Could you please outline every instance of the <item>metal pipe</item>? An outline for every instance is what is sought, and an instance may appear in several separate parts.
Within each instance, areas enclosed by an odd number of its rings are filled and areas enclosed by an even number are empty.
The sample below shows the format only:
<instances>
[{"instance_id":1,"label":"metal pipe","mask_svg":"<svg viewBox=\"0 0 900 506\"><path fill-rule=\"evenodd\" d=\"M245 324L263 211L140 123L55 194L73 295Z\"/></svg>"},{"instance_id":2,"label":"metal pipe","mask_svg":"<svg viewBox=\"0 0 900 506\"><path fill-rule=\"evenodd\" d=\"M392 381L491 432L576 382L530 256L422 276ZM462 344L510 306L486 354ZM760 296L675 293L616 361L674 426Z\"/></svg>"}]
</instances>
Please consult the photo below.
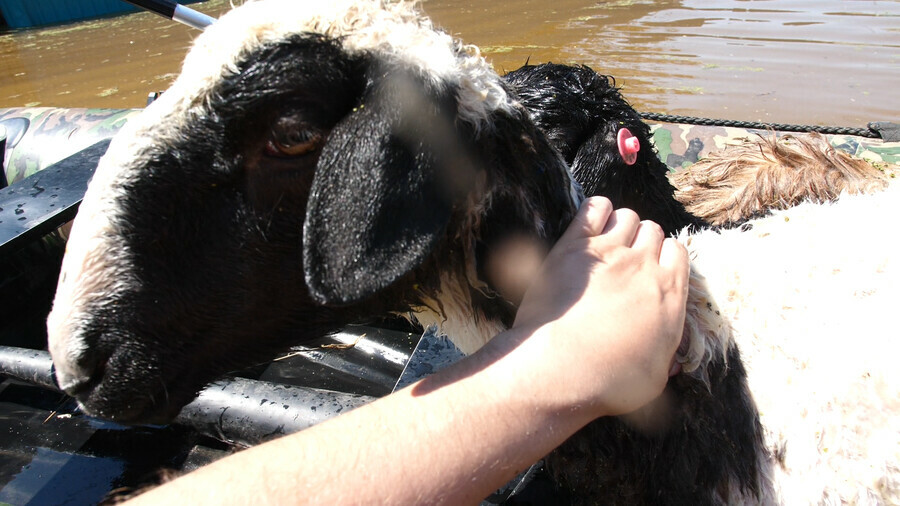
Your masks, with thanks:
<instances>
[{"instance_id":1,"label":"metal pipe","mask_svg":"<svg viewBox=\"0 0 900 506\"><path fill-rule=\"evenodd\" d=\"M203 389L196 399L182 409L173 423L190 426L206 435L249 446L286 434L297 432L372 401L375 397L267 382L236 377L216 382Z\"/></svg>"},{"instance_id":2,"label":"metal pipe","mask_svg":"<svg viewBox=\"0 0 900 506\"><path fill-rule=\"evenodd\" d=\"M156 13L162 16L201 30L214 23L216 19L207 15L179 4L170 0L123 0L143 9Z\"/></svg>"},{"instance_id":3,"label":"metal pipe","mask_svg":"<svg viewBox=\"0 0 900 506\"><path fill-rule=\"evenodd\" d=\"M196 399L182 409L173 423L190 426L204 435L246 445L252 445L281 435L299 431L372 401L375 397L267 382L242 378L230 378L213 383L202 390ZM0 373L31 384L58 391L52 362L48 352L0 345Z\"/></svg>"},{"instance_id":4,"label":"metal pipe","mask_svg":"<svg viewBox=\"0 0 900 506\"><path fill-rule=\"evenodd\" d=\"M44 351L4 346L0 346L0 373L28 383L57 391L61 391L56 382L53 365L48 352Z\"/></svg>"}]
</instances>

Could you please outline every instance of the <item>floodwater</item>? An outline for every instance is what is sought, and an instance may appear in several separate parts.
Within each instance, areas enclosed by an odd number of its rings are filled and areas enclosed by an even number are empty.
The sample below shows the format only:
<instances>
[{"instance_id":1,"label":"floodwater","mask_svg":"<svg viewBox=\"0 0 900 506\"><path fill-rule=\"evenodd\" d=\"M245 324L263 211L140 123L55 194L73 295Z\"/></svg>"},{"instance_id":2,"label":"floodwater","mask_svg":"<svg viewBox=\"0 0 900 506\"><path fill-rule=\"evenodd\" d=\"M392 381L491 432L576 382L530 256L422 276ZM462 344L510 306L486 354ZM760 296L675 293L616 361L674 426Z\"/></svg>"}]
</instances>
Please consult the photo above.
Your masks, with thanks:
<instances>
[{"instance_id":1,"label":"floodwater","mask_svg":"<svg viewBox=\"0 0 900 506\"><path fill-rule=\"evenodd\" d=\"M478 45L499 72L515 69L527 61L587 64L598 71L613 75L635 107L644 111L769 122L861 126L876 119L900 122L900 0L611 0L603 2L580 0L424 0L422 5L440 27L469 43ZM149 92L164 90L178 72L182 58L197 31L145 12L131 15L53 27L0 33L0 107L30 106L97 107L142 107ZM217 17L229 8L229 0L211 0L190 6Z\"/></svg>"}]
</instances>

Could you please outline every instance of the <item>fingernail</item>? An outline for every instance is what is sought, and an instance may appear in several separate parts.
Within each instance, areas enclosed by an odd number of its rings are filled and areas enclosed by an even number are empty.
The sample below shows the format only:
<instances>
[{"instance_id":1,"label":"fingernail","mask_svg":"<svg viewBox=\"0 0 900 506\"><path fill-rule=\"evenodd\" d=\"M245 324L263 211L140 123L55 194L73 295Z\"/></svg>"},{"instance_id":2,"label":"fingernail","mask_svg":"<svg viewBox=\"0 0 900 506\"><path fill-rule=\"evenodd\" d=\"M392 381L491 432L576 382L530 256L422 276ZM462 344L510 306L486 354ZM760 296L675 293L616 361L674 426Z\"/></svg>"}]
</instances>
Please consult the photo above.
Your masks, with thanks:
<instances>
[{"instance_id":1,"label":"fingernail","mask_svg":"<svg viewBox=\"0 0 900 506\"><path fill-rule=\"evenodd\" d=\"M679 362L675 361L670 367L670 369L668 375L670 377L677 375L681 370L681 365Z\"/></svg>"}]
</instances>

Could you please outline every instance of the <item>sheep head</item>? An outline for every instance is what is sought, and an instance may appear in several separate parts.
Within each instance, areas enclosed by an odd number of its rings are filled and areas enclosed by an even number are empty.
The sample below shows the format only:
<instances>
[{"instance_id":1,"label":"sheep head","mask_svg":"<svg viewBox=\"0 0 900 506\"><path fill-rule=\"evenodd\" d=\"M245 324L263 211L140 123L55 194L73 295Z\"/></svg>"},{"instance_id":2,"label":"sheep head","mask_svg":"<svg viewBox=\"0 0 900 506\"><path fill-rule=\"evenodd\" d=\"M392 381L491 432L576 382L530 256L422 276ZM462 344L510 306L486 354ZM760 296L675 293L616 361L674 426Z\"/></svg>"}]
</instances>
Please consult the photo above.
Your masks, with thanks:
<instances>
[{"instance_id":1,"label":"sheep head","mask_svg":"<svg viewBox=\"0 0 900 506\"><path fill-rule=\"evenodd\" d=\"M48 329L58 382L89 413L129 423L165 421L175 416L203 385L230 370L268 359L285 347L362 319L434 303L449 277L463 290L492 301L490 318L510 320L515 308L490 290L490 276L477 267L485 251L509 232L521 232L549 245L573 216L580 195L563 162L477 51L434 29L412 6L370 0L334 2L267 0L247 3L224 16L198 38L173 86L113 140L89 187L72 232Z\"/></svg>"},{"instance_id":2,"label":"sheep head","mask_svg":"<svg viewBox=\"0 0 900 506\"><path fill-rule=\"evenodd\" d=\"M675 189L667 179L668 168L658 157L653 145L650 129L622 95L611 76L600 75L587 66L551 64L527 65L507 74L504 79L512 85L535 122L570 165L574 176L582 185L587 196L604 195L617 207L627 207L637 212L642 218L656 221L671 236L687 226L702 228L706 223L685 211L684 206L673 197ZM639 140L640 148L630 163L624 161L617 144L618 133L625 128Z\"/></svg>"}]
</instances>

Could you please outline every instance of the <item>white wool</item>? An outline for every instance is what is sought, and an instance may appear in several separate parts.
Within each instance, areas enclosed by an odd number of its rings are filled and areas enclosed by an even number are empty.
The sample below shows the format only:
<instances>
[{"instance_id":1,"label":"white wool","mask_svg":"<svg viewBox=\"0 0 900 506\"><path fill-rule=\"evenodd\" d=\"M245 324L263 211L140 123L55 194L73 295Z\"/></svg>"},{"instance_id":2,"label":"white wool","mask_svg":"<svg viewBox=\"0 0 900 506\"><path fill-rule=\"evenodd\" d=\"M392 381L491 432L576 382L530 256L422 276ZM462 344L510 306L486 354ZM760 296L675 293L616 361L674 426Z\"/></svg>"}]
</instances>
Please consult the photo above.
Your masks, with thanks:
<instances>
[{"instance_id":1,"label":"white wool","mask_svg":"<svg viewBox=\"0 0 900 506\"><path fill-rule=\"evenodd\" d=\"M260 0L249 2L225 14L198 37L186 58L180 75L169 89L140 115L127 123L113 141L98 170L99 179L105 180L104 172L116 172L107 177L125 179L131 173L127 168L146 151L177 138L182 124L192 116L204 116L207 112L205 106L216 85L224 78L237 72L238 63L266 44L284 40L293 35L304 33L320 34L339 40L347 54L368 53L388 61L398 61L419 70L436 84L453 85L459 88L459 118L470 123L479 129L489 127L490 114L497 110L510 111L519 105L506 92L500 79L475 46L464 46L444 32L435 29L430 21L410 2L391 3L380 0Z\"/></svg>"},{"instance_id":2,"label":"white wool","mask_svg":"<svg viewBox=\"0 0 900 506\"><path fill-rule=\"evenodd\" d=\"M752 230L704 231L685 238L694 259L694 270L701 274L724 319L729 322L747 369L750 389L758 406L769 452L785 457L772 465L775 491L783 504L827 503L898 504L900 498L900 330L891 317L900 302L900 267L896 258L895 235L888 223L900 214L900 186L894 185L888 191L870 196L843 196L837 204L805 204L753 222Z\"/></svg>"},{"instance_id":3,"label":"white wool","mask_svg":"<svg viewBox=\"0 0 900 506\"><path fill-rule=\"evenodd\" d=\"M186 58L182 73L169 93L177 90L177 94L196 105L222 77L237 71L236 63L263 45L285 39L289 35L301 33L316 33L340 40L343 47L350 54L369 52L391 60L398 60L420 70L434 82L454 84L460 87L460 118L482 127L493 110L511 108L510 99L501 84L500 79L474 46L463 46L449 35L434 28L430 20L422 15L412 2L389 3L379 0L262 0L247 3L227 13L201 35Z\"/></svg>"}]
</instances>

